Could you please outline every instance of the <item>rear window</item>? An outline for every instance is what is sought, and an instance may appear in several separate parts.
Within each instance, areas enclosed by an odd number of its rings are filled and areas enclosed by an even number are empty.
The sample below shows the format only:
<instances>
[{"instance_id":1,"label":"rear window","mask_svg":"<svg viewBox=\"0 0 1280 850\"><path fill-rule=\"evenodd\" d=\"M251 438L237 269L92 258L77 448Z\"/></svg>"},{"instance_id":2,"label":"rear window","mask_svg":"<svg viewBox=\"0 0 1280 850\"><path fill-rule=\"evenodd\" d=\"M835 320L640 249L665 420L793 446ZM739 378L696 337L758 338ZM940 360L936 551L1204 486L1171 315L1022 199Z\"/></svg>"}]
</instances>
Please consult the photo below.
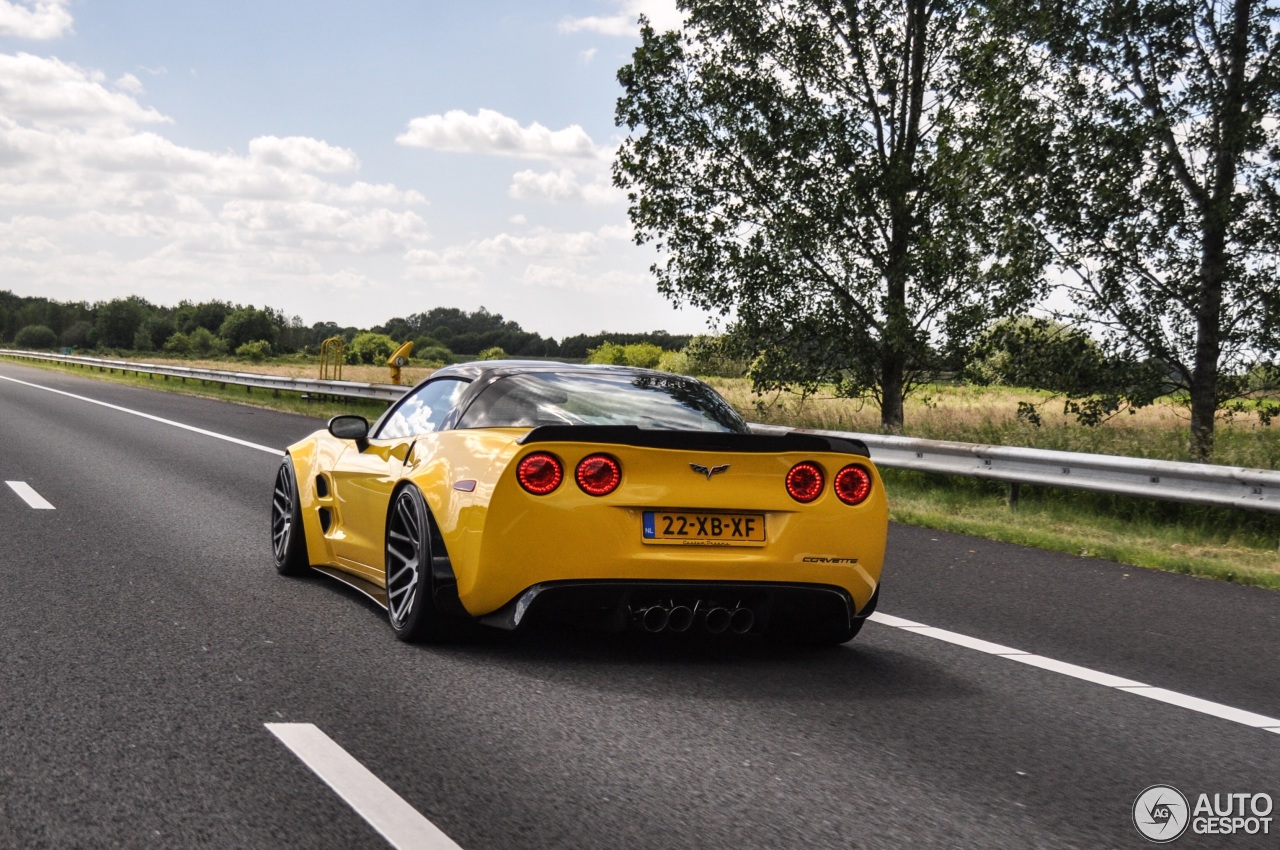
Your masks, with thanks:
<instances>
[{"instance_id":1,"label":"rear window","mask_svg":"<svg viewBox=\"0 0 1280 850\"><path fill-rule=\"evenodd\" d=\"M599 373L528 373L501 378L480 393L467 409L456 426L460 428L533 427L544 425L632 425L646 429L748 433L750 427L719 394L698 380L674 375L610 373L603 371Z\"/></svg>"}]
</instances>

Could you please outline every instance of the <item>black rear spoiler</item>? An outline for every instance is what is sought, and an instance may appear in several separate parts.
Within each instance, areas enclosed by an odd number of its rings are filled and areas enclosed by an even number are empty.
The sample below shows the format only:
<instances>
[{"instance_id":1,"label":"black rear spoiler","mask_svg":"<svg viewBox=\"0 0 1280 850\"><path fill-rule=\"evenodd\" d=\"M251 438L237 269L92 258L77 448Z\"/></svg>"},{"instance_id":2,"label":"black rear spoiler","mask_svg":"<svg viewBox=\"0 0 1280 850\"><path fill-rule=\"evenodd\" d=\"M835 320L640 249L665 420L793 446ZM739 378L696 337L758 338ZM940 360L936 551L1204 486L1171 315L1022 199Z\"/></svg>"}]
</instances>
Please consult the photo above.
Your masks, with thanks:
<instances>
[{"instance_id":1,"label":"black rear spoiler","mask_svg":"<svg viewBox=\"0 0 1280 850\"><path fill-rule=\"evenodd\" d=\"M589 442L664 449L750 453L803 452L830 452L869 457L867 446L862 441L792 431L777 435L742 433L644 429L635 426L563 425L545 425L534 428L517 441L521 445L540 442Z\"/></svg>"}]
</instances>

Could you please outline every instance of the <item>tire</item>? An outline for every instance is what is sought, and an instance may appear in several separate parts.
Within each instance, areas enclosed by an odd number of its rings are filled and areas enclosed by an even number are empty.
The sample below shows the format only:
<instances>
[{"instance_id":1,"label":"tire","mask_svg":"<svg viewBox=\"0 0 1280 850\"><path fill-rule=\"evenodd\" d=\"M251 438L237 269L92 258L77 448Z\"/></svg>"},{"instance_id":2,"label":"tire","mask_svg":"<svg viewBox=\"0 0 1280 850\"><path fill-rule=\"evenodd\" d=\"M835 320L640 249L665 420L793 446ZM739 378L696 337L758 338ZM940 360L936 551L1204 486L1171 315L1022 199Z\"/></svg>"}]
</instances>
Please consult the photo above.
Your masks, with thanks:
<instances>
[{"instance_id":1,"label":"tire","mask_svg":"<svg viewBox=\"0 0 1280 850\"><path fill-rule=\"evenodd\" d=\"M276 570L279 574L287 576L299 576L309 571L309 564L299 501L296 475L291 459L286 455L276 476L272 502L271 525L272 548Z\"/></svg>"},{"instance_id":2,"label":"tire","mask_svg":"<svg viewBox=\"0 0 1280 850\"><path fill-rule=\"evenodd\" d=\"M442 642L460 638L469 624L458 617L439 610L436 604L431 565L432 557L429 513L420 492L410 485L400 490L393 499L388 519L384 562L389 623L397 638L406 642Z\"/></svg>"}]
</instances>

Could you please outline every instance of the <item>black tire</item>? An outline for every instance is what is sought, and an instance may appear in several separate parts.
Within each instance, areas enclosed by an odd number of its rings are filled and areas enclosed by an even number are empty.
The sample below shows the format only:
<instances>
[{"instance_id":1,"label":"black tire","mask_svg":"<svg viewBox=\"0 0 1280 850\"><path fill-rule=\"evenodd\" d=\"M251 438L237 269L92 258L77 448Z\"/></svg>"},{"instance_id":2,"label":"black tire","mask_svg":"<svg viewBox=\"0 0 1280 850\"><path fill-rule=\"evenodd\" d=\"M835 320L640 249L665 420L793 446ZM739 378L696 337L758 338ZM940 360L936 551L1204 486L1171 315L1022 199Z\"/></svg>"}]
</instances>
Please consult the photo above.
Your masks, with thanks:
<instances>
[{"instance_id":1,"label":"black tire","mask_svg":"<svg viewBox=\"0 0 1280 850\"><path fill-rule=\"evenodd\" d=\"M309 564L298 495L297 479L291 459L286 455L277 473L273 494L271 518L272 549L277 572L286 576L297 576L305 574L309 569Z\"/></svg>"},{"instance_id":2,"label":"black tire","mask_svg":"<svg viewBox=\"0 0 1280 850\"><path fill-rule=\"evenodd\" d=\"M384 560L389 624L398 639L407 642L443 642L460 638L469 624L456 616L439 610L436 604L432 573L432 556L429 512L419 491L411 485L400 490L393 499L387 522L387 534Z\"/></svg>"}]
</instances>

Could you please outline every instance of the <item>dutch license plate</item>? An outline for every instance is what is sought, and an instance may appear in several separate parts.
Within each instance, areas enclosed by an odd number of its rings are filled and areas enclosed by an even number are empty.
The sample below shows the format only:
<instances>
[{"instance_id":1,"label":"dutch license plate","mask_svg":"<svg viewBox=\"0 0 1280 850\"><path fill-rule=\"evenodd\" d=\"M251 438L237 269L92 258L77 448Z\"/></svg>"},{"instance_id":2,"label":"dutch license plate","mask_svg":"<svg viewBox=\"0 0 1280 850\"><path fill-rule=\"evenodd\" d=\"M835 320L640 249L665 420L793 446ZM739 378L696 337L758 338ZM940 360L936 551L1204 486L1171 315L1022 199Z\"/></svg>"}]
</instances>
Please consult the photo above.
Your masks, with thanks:
<instances>
[{"instance_id":1,"label":"dutch license plate","mask_svg":"<svg viewBox=\"0 0 1280 850\"><path fill-rule=\"evenodd\" d=\"M643 539L648 542L683 545L722 546L761 546L766 542L765 525L765 515L755 513L713 513L674 511L644 511L643 516Z\"/></svg>"}]
</instances>

